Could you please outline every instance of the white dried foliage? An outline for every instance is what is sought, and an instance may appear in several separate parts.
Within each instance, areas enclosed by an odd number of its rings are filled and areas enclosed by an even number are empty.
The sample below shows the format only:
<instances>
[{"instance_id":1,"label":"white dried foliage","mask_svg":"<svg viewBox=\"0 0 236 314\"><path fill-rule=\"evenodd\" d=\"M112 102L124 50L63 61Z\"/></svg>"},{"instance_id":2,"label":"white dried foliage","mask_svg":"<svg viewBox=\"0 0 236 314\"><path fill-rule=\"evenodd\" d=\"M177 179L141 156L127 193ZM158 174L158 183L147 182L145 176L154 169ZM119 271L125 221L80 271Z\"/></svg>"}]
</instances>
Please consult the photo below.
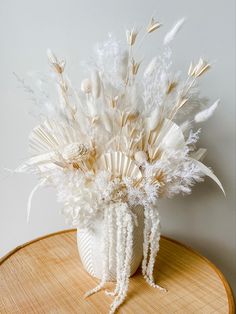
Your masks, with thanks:
<instances>
[{"instance_id":1,"label":"white dried foliage","mask_svg":"<svg viewBox=\"0 0 236 314\"><path fill-rule=\"evenodd\" d=\"M203 122L207 120L211 117L218 106L218 105L220 101L221 100L217 100L217 101L213 103L210 107L200 112L195 115L194 119L196 123Z\"/></svg>"},{"instance_id":2,"label":"white dried foliage","mask_svg":"<svg viewBox=\"0 0 236 314\"><path fill-rule=\"evenodd\" d=\"M175 37L178 32L179 32L183 25L186 19L187 18L183 18L181 19L180 19L166 35L163 42L165 46L166 45L169 44Z\"/></svg>"},{"instance_id":3,"label":"white dried foliage","mask_svg":"<svg viewBox=\"0 0 236 314\"><path fill-rule=\"evenodd\" d=\"M109 35L109 39L105 42L101 44L97 45L95 52L95 58L94 62L96 67L100 74L104 83L105 80L106 85L111 85L116 88L120 88L124 85L124 81L126 77L127 72L128 58L128 52L122 46L118 41L116 41L112 35Z\"/></svg>"},{"instance_id":4,"label":"white dried foliage","mask_svg":"<svg viewBox=\"0 0 236 314\"><path fill-rule=\"evenodd\" d=\"M52 52L48 53L49 61L53 74L49 76L58 94L51 97L46 86L47 81L40 79L37 84L39 92L35 92L20 79L18 79L41 111L40 115L43 120L33 131L30 137L31 158L18 168L18 172L28 172L38 174L41 183L33 190L29 200L28 214L30 210L32 196L38 187L47 184L55 187L58 201L63 205L62 211L68 223L79 228L93 228L93 223L99 217L105 220L104 237L104 259L103 276L100 284L92 290L87 295L97 292L104 286L108 277L109 268L113 262L110 251L116 249L117 283L114 291L109 293L115 297L109 313L114 313L124 300L128 290L134 226L137 222L132 211L133 206L143 206L144 214L144 237L142 271L147 282L154 287L164 290L154 283L153 274L155 259L159 248L160 222L157 206L159 198L191 193L194 184L202 181L205 175L209 176L222 188L221 184L212 171L199 162L206 150L197 150L196 146L200 131L193 131L195 122L201 122L210 117L218 105L218 101L206 110L207 100L199 95L198 78L209 68L209 64L200 59L196 66L191 65L190 70L185 76L172 72L171 49L165 46L161 54L150 61L144 71L135 58L135 51L140 35L133 30L128 32L126 48L111 35L106 42L97 46L94 60L90 63L88 77L81 82L81 91L75 90L65 72L65 60L60 61ZM184 22L182 18L165 37L164 44L170 43ZM160 23L152 19L146 30L146 36L158 30ZM110 237L112 228L117 228L117 239L116 248Z\"/></svg>"}]
</instances>

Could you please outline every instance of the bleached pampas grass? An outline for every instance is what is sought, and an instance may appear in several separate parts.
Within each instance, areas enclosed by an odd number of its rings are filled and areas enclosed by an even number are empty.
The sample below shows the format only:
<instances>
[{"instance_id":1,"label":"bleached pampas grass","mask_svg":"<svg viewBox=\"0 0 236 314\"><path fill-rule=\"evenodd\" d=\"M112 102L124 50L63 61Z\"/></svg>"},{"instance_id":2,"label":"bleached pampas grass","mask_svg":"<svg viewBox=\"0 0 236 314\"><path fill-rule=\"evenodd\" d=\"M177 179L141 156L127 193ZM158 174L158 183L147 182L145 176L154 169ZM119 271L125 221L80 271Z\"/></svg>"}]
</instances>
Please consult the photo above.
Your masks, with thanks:
<instances>
[{"instance_id":1,"label":"bleached pampas grass","mask_svg":"<svg viewBox=\"0 0 236 314\"><path fill-rule=\"evenodd\" d=\"M181 18L165 36L163 53L152 59L144 69L135 56L135 50L141 34L134 28L126 32L127 46L122 45L111 36L105 43L97 46L94 60L88 64L89 74L82 82L80 91L74 88L65 72L65 61L58 59L49 49L48 58L53 73L48 76L50 82L56 86L57 95L51 97L47 87L47 78L40 79L37 84L39 88L35 91L19 79L26 90L30 92L42 120L40 124L33 130L29 138L30 151L32 155L17 171L35 173L39 178L39 183L30 194L28 208L29 215L33 193L42 185L52 185L56 189L58 201L63 204L62 212L65 216L68 223L79 228L93 228L93 223L99 217L105 221L104 228L103 275L99 285L86 294L88 296L102 289L108 279L109 269L116 263L116 285L114 291L106 291L115 297L109 312L113 314L125 299L128 289L133 242L133 230L138 221L132 208L142 205L144 213L144 236L142 270L143 276L152 287L165 290L154 282L153 269L159 248L160 230L160 219L157 207L158 198L172 197L178 194L190 194L194 183L203 181L205 175L210 176L224 190L219 181L212 171L201 162L207 150L195 147L201 130L193 131L194 124L205 121L214 113L219 101L207 108L207 99L200 97L198 89L198 79L211 68L209 63L200 58L198 64L191 63L187 74L172 73L171 50L169 46L186 20ZM152 18L143 35L142 40L158 30L161 24ZM117 230L115 243L112 234ZM115 248L116 252L115 258L111 253Z\"/></svg>"}]
</instances>

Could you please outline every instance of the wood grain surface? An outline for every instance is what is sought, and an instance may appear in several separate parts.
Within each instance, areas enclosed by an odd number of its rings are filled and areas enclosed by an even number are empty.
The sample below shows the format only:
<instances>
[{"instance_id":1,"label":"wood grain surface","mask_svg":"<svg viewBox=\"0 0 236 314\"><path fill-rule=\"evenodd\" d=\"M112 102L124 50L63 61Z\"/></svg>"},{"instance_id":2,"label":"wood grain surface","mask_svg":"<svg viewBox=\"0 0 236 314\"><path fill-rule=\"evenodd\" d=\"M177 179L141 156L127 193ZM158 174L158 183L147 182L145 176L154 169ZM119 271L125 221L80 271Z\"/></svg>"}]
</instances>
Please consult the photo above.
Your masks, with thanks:
<instances>
[{"instance_id":1,"label":"wood grain surface","mask_svg":"<svg viewBox=\"0 0 236 314\"><path fill-rule=\"evenodd\" d=\"M86 273L81 264L77 249L75 230L68 230L46 236L20 246L0 260L0 313L62 313L84 313L88 314L99 313L108 313L112 298L108 296L102 291L86 299L83 298L84 293L96 285L98 281ZM169 292L163 293L147 285L139 270L131 279L127 299L118 312L127 314L136 313L163 313L167 314L178 313L207 313L234 313L234 302L230 288L220 271L206 259L192 250L173 240L162 237L157 261L155 269L155 280L162 286L167 288ZM107 288L113 288L114 284L108 283Z\"/></svg>"}]
</instances>

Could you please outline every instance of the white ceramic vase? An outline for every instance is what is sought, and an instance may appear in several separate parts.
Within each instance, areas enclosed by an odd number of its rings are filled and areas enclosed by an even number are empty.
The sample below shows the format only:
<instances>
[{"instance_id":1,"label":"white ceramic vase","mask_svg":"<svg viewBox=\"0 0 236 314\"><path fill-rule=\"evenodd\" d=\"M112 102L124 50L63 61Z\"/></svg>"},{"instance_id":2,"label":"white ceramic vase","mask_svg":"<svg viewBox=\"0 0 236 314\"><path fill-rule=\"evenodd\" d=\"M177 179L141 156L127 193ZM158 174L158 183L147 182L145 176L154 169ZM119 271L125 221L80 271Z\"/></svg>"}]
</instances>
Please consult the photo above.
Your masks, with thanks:
<instances>
[{"instance_id":1,"label":"white ceramic vase","mask_svg":"<svg viewBox=\"0 0 236 314\"><path fill-rule=\"evenodd\" d=\"M101 218L100 220L95 221L93 230L85 229L77 230L77 241L78 249L82 263L87 272L94 277L101 279L102 275L103 261L102 248L103 250L103 238L104 222ZM137 206L132 209L133 213L137 216L138 225L134 226L133 235L133 254L131 263L131 267L130 276L134 274L140 265L142 260L143 252L143 235L144 219L143 206ZM116 281L116 245L114 242L113 248L114 248L112 253L113 257L113 267L109 271L108 281ZM114 233L113 238L116 242L116 230L114 227Z\"/></svg>"}]
</instances>

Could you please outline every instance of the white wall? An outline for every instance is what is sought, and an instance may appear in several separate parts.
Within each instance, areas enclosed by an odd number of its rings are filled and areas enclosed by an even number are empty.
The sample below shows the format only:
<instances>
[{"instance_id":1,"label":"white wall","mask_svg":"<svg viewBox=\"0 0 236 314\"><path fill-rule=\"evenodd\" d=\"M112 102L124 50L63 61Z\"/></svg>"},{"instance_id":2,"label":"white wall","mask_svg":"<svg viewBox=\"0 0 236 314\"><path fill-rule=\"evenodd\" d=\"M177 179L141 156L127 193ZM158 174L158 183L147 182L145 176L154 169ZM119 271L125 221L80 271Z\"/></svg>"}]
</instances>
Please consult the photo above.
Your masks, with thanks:
<instances>
[{"instance_id":1,"label":"white wall","mask_svg":"<svg viewBox=\"0 0 236 314\"><path fill-rule=\"evenodd\" d=\"M202 80L202 90L212 101L219 97L223 100L214 117L202 129L201 144L209 149L206 163L212 166L224 185L227 195L225 199L216 185L208 180L195 188L191 196L164 201L160 205L163 233L192 246L213 261L223 272L232 285L236 290L235 270L236 254L235 239L235 125L235 15L234 0L223 1L219 0L184 0L172 1L168 0L150 1L135 0L129 1L121 0L117 1L105 0L96 1L66 0L15 1L9 0L0 0L0 91L1 95L0 114L0 140L1 144L0 167L15 168L27 155L27 137L31 129L37 122L26 114L30 107L30 101L22 89L18 88L18 84L12 74L13 71L23 77L28 70L47 70L45 51L49 46L61 56L66 56L69 72L77 87L83 75L80 70L79 63L90 56L93 44L104 39L109 31L113 31L119 37L123 37L125 27L144 24L155 10L165 26L158 33L154 34L146 48L148 57L154 55L158 50L160 39L174 21L183 16L188 16L188 24L176 40L174 46L176 67L187 67L191 59L203 55L216 62L214 69ZM42 190L34 198L30 224L26 225L26 205L28 194L36 182L35 178L25 175L14 175L1 171L0 178L1 203L0 208L0 254L2 255L17 245L40 235L67 227L58 213L59 206L55 202L53 190Z\"/></svg>"}]
</instances>

